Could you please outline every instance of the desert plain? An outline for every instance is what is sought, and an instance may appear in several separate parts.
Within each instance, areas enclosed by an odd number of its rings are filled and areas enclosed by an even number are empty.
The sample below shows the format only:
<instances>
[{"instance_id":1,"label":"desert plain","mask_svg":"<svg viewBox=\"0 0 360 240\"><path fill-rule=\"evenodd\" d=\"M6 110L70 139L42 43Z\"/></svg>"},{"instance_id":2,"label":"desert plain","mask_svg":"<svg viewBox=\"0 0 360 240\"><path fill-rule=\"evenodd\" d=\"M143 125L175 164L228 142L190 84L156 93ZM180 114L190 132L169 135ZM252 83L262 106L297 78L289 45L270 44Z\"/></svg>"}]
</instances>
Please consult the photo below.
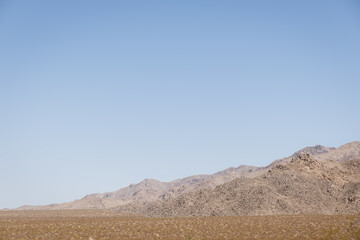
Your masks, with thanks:
<instances>
[{"instance_id":1,"label":"desert plain","mask_svg":"<svg viewBox=\"0 0 360 240\"><path fill-rule=\"evenodd\" d=\"M12 210L0 212L0 240L7 240L95 240L130 239L197 239L201 240L210 239L334 239L360 239L360 214L356 215L284 215L262 216L224 216L202 217L184 217L152 218L135 215L127 215L105 210Z\"/></svg>"}]
</instances>

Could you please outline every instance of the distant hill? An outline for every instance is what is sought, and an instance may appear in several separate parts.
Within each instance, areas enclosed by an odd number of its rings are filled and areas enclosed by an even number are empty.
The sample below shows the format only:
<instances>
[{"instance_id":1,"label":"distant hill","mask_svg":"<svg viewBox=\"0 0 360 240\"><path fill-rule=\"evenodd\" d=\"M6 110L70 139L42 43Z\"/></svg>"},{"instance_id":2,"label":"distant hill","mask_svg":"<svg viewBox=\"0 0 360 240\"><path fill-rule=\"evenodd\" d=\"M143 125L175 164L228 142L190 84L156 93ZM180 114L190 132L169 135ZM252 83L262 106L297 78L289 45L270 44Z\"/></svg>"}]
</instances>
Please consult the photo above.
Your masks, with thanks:
<instances>
[{"instance_id":1,"label":"distant hill","mask_svg":"<svg viewBox=\"0 0 360 240\"><path fill-rule=\"evenodd\" d=\"M229 168L210 175L197 175L175 180L171 182L162 182L152 179L146 179L139 183L131 185L113 192L90 194L81 199L70 202L59 204L54 204L42 206L23 206L18 209L103 209L116 209L124 211L140 211L139 209L147 206L148 203L154 203L159 204L172 201L185 194L192 194L198 190L207 191L211 191L217 189L221 186L234 180L239 181L254 181L264 174L268 174L269 170L278 165L288 163L293 159L304 153L309 153L315 158L326 163L328 159L338 161L347 161L353 159L360 159L360 141L346 144L338 148L329 148L319 145L312 147L307 147L298 151L289 157L274 161L273 163L265 167L257 167L244 165L234 168Z\"/></svg>"}]
</instances>

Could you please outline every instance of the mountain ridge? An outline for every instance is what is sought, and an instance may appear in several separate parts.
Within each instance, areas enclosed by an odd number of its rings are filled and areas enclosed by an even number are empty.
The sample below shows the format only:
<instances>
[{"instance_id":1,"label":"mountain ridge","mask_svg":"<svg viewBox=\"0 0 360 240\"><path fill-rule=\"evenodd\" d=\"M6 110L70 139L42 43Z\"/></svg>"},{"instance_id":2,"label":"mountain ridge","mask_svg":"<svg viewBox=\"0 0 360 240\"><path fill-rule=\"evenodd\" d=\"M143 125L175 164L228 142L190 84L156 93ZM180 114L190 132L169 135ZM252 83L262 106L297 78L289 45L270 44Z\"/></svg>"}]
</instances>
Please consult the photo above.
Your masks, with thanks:
<instances>
[{"instance_id":1,"label":"mountain ridge","mask_svg":"<svg viewBox=\"0 0 360 240\"><path fill-rule=\"evenodd\" d=\"M262 175L254 178L238 178L218 186L213 189L201 189L197 191L186 193L176 198L161 202L151 202L143 205L123 206L119 207L116 211L123 212L133 211L151 217L175 217L213 216L254 215L303 214L352 214L360 212L360 159L337 162L330 160L323 162L314 159L311 155L302 153L296 158L292 159L289 163L277 165Z\"/></svg>"},{"instance_id":2,"label":"mountain ridge","mask_svg":"<svg viewBox=\"0 0 360 240\"><path fill-rule=\"evenodd\" d=\"M23 206L17 209L45 209L49 210L64 209L109 209L116 208L130 204L137 205L143 205L148 202L163 201L178 197L183 194L196 191L202 189L214 189L218 186L238 178L246 178L248 179L255 178L265 173L272 168L278 165L290 163L296 157L304 153L310 153L317 159L321 161L331 160L346 161L351 159L360 158L360 141L343 144L338 148L330 148L319 145L304 148L296 152L290 156L282 159L276 160L267 166L262 167L258 167L246 165L241 165L237 167L231 167L209 175L196 175L174 180L170 182L163 182L153 179L145 179L139 183L130 185L113 192L99 193L90 194L80 199L69 202L57 204L53 204L41 206Z\"/></svg>"}]
</instances>

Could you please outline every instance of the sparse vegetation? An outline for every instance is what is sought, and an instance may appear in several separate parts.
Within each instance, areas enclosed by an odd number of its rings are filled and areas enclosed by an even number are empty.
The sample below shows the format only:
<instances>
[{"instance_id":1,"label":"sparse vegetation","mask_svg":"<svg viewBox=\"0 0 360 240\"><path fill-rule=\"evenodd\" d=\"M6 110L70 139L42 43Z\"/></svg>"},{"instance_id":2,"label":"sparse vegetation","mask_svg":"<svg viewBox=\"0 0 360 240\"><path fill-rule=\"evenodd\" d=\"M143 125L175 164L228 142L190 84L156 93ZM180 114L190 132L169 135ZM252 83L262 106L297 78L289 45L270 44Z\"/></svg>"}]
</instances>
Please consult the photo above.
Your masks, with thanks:
<instances>
[{"instance_id":1,"label":"sparse vegetation","mask_svg":"<svg viewBox=\"0 0 360 240\"><path fill-rule=\"evenodd\" d=\"M48 240L57 239L92 240L119 239L191 239L196 240L209 239L355 239L360 239L360 215L295 215L273 216L252 216L218 217L170 218L148 218L132 215L123 215L107 211L91 210L73 210L69 211L0 211L0 240L7 240L19 239L26 240Z\"/></svg>"}]
</instances>

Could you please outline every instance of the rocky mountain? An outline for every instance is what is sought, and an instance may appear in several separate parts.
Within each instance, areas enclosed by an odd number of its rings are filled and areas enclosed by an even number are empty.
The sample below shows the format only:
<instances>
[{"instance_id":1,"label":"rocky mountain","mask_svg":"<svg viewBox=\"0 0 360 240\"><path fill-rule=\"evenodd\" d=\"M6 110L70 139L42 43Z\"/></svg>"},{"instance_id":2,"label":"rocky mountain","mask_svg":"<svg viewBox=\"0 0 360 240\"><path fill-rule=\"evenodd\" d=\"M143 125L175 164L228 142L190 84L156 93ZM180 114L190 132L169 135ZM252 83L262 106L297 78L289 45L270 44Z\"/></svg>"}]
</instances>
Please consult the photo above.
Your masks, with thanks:
<instances>
[{"instance_id":1,"label":"rocky mountain","mask_svg":"<svg viewBox=\"0 0 360 240\"><path fill-rule=\"evenodd\" d=\"M339 161L344 161L352 159L360 158L360 141L346 144L338 148L329 148L319 145L312 147L307 147L298 151L289 157L274 161L273 163L265 167L257 167L244 165L234 168L229 168L210 175L200 175L192 176L168 182L162 182L152 179L146 179L140 183L131 185L113 192L90 194L81 199L70 202L59 204L54 204L43 206L24 206L18 209L103 209L118 208L122 206L138 209L137 205L142 207L151 202L161 202L176 198L184 194L201 190L206 191L215 189L218 186L238 178L243 181L251 181L248 179L256 178L266 173L270 169L280 164L288 163L293 159L303 153L309 153L317 159L324 161L328 159Z\"/></svg>"},{"instance_id":2,"label":"rocky mountain","mask_svg":"<svg viewBox=\"0 0 360 240\"><path fill-rule=\"evenodd\" d=\"M211 175L197 175L175 180L171 182L162 182L152 179L146 179L137 184L132 184L129 186L113 192L103 193L104 194L97 193L88 195L81 199L70 202L40 206L30 206L28 205L20 207L21 210L36 210L40 209L47 210L76 209L108 209L113 208L131 203L142 203L151 202L159 200L162 201L167 199L176 197L184 193L194 191L200 189L212 189L221 184L255 171L260 168L248 166L241 166L237 168L230 168Z\"/></svg>"},{"instance_id":3,"label":"rocky mountain","mask_svg":"<svg viewBox=\"0 0 360 240\"><path fill-rule=\"evenodd\" d=\"M317 159L322 160L327 160L342 161L346 161L354 159L360 159L360 141L355 141L357 142L353 142L340 146L340 147L324 153L318 156L317 155Z\"/></svg>"},{"instance_id":4,"label":"rocky mountain","mask_svg":"<svg viewBox=\"0 0 360 240\"><path fill-rule=\"evenodd\" d=\"M317 145L312 147L306 147L296 152L292 155L288 157L277 160L268 165L267 169L271 168L279 164L289 163L292 159L298 156L303 153L309 153L317 159L322 161L326 160L343 161L355 159L360 159L360 141L354 141L356 142L351 142L343 145L338 148L330 147L326 147L321 145Z\"/></svg>"},{"instance_id":5,"label":"rocky mountain","mask_svg":"<svg viewBox=\"0 0 360 240\"><path fill-rule=\"evenodd\" d=\"M358 213L360 209L360 159L340 162L328 160L322 162L314 159L310 154L301 154L288 163L277 165L263 175L253 178L239 178L218 186L213 189L203 189L183 194L175 198L160 202L156 202L139 205L130 205L119 207L117 211L134 212L141 213L148 216L162 217L177 216L216 216L249 215L294 214L331 214Z\"/></svg>"}]
</instances>

